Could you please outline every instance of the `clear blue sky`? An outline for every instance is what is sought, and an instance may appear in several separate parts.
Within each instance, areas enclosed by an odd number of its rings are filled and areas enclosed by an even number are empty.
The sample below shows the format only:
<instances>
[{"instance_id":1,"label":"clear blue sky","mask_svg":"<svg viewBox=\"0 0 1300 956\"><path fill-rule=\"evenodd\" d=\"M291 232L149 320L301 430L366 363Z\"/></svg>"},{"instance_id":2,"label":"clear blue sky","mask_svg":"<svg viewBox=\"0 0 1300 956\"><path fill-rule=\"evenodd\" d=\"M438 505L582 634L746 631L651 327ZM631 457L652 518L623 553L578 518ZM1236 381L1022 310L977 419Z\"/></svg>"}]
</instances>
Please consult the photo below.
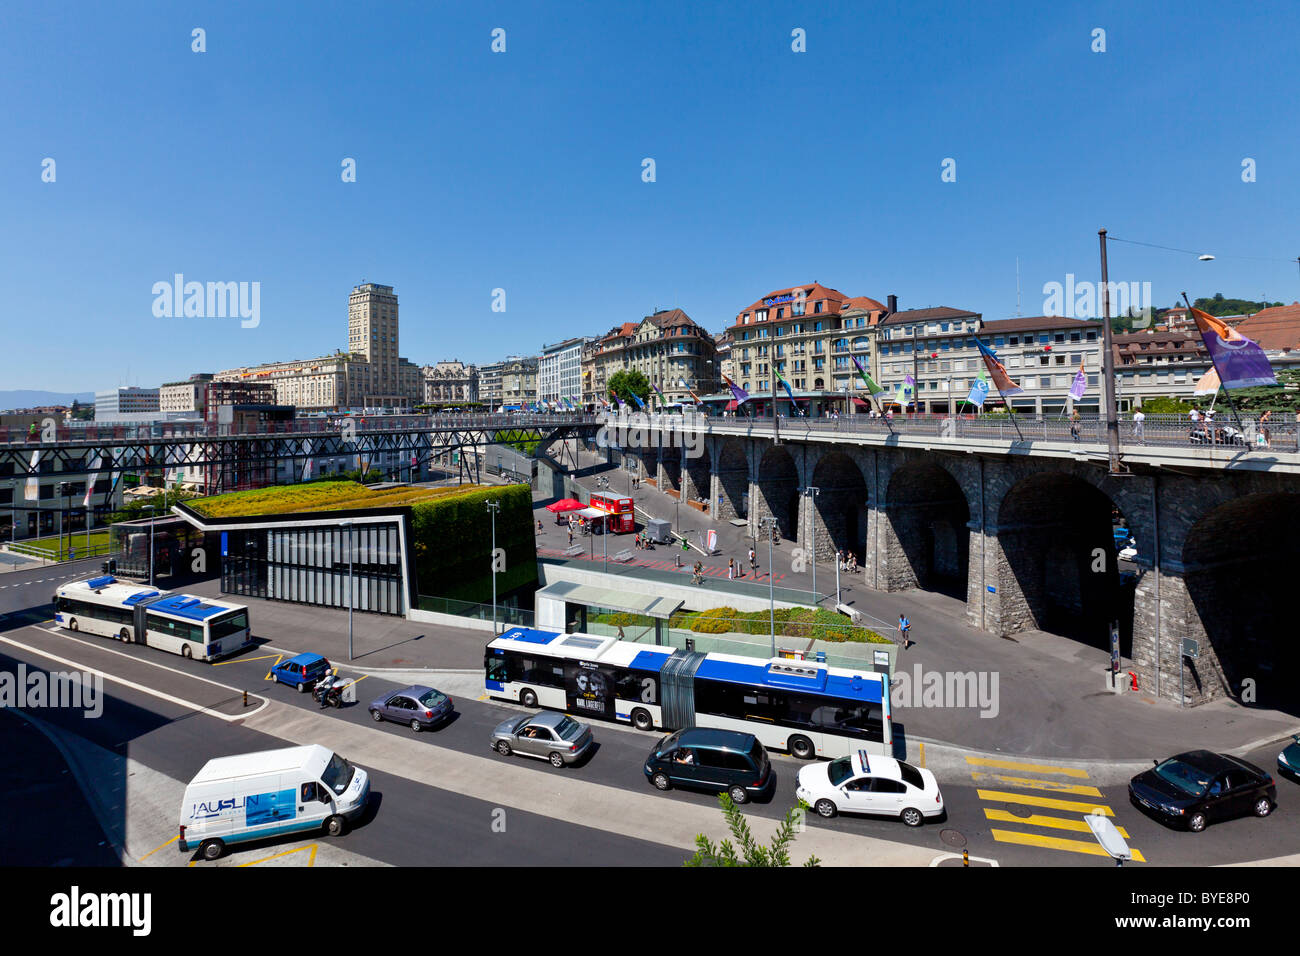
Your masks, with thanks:
<instances>
[{"instance_id":1,"label":"clear blue sky","mask_svg":"<svg viewBox=\"0 0 1300 956\"><path fill-rule=\"evenodd\" d=\"M1179 292L1300 300L1297 263L1231 257L1300 257L1299 5L1292 3L883 4L505 3L10 3L0 9L0 270L4 283L0 388L97 389L128 382L147 385L244 363L312 357L346 345L346 295L361 280L394 285L401 301L401 354L421 364L453 357L482 363L677 305L714 332L769 289L816 280L851 295L899 296L902 308L944 304L1002 318L1016 314L1016 256L1020 258L1023 315L1042 312L1044 282L1097 278L1097 232L1219 255L1215 262L1137 246L1112 245L1111 279L1152 282L1156 304L1171 305ZM180 271L188 280L261 282L261 327L247 330L231 319L154 318L152 286ZM191 28L206 29L207 53L191 53ZM507 53L490 52L492 28L507 30ZM356 158L357 183L340 181L342 158ZM1241 182L1242 158L1256 159L1258 182ZM1107 53L1090 52L1093 28L1105 28ZM940 182L944 158L957 160L957 183ZM507 312L491 312L491 290L506 289ZM790 51L793 28L806 30L807 53ZM657 182L641 182L642 158L656 160ZM41 183L43 158L56 160L57 182Z\"/></svg>"}]
</instances>

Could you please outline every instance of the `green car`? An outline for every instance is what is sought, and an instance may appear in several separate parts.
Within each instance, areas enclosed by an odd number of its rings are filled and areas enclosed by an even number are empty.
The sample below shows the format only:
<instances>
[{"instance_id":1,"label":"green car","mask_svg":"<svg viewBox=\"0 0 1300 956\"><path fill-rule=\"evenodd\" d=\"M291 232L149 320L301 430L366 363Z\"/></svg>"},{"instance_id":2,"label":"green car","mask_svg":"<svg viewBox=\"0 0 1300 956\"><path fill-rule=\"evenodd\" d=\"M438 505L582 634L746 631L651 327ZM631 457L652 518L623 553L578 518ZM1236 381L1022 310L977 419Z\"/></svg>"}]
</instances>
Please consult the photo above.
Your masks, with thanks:
<instances>
[{"instance_id":1,"label":"green car","mask_svg":"<svg viewBox=\"0 0 1300 956\"><path fill-rule=\"evenodd\" d=\"M1278 756L1278 768L1281 774L1299 782L1300 782L1300 734L1293 735L1293 742L1284 749Z\"/></svg>"}]
</instances>

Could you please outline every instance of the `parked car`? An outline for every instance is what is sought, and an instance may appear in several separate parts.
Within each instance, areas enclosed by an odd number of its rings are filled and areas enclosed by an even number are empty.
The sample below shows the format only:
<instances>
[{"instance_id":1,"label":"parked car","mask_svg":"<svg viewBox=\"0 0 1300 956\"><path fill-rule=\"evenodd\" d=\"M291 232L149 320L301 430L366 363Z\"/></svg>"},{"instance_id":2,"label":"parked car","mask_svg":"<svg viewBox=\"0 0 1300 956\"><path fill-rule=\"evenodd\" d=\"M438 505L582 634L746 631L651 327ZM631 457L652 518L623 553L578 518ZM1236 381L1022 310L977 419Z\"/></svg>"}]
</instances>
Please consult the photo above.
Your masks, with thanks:
<instances>
[{"instance_id":1,"label":"parked car","mask_svg":"<svg viewBox=\"0 0 1300 956\"><path fill-rule=\"evenodd\" d=\"M387 692L371 702L367 707L372 718L376 722L388 720L407 724L416 732L432 727L448 719L453 712L453 703L450 697L433 688L419 685L415 685L393 692Z\"/></svg>"},{"instance_id":2,"label":"parked car","mask_svg":"<svg viewBox=\"0 0 1300 956\"><path fill-rule=\"evenodd\" d=\"M1271 775L1252 764L1234 756L1196 749L1161 761L1153 761L1155 767L1133 777L1129 785L1130 800L1137 806L1164 821L1184 826L1192 832L1201 832L1210 823L1250 814L1260 817L1267 817L1276 805L1276 786Z\"/></svg>"},{"instance_id":3,"label":"parked car","mask_svg":"<svg viewBox=\"0 0 1300 956\"><path fill-rule=\"evenodd\" d=\"M1293 736L1293 742L1280 753L1277 759L1279 772L1295 781L1300 783L1300 734Z\"/></svg>"},{"instance_id":4,"label":"parked car","mask_svg":"<svg viewBox=\"0 0 1300 956\"><path fill-rule=\"evenodd\" d=\"M583 757L595 743L590 727L563 713L546 712L538 714L515 717L500 723L493 732L490 745L504 757L515 753L547 760L556 768L574 763Z\"/></svg>"},{"instance_id":5,"label":"parked car","mask_svg":"<svg viewBox=\"0 0 1300 956\"><path fill-rule=\"evenodd\" d=\"M734 731L697 728L681 729L658 742L647 757L644 768L645 775L658 790L665 791L675 786L718 792L727 792L735 804L743 804L753 796L764 793L775 784L775 776L765 749L753 735Z\"/></svg>"},{"instance_id":6,"label":"parked car","mask_svg":"<svg viewBox=\"0 0 1300 956\"><path fill-rule=\"evenodd\" d=\"M871 814L900 818L907 826L919 827L930 817L940 817L944 812L944 803L934 773L892 758L860 751L855 754L802 768L798 773L796 795L823 817L830 818L841 812Z\"/></svg>"},{"instance_id":7,"label":"parked car","mask_svg":"<svg viewBox=\"0 0 1300 956\"><path fill-rule=\"evenodd\" d=\"M316 682L330 671L330 663L325 657L314 653L303 653L274 665L270 672L273 680L296 688L300 692L305 692L313 688Z\"/></svg>"}]
</instances>

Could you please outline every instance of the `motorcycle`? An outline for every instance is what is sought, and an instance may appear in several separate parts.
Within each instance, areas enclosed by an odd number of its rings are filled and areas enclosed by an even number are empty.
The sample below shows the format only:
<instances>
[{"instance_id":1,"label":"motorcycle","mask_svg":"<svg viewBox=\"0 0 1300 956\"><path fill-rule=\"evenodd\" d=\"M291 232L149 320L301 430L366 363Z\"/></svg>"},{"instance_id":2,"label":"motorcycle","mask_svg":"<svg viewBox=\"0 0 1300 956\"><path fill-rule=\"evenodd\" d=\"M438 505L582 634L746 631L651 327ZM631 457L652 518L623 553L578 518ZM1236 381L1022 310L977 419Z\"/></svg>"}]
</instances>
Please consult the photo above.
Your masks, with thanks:
<instances>
[{"instance_id":1,"label":"motorcycle","mask_svg":"<svg viewBox=\"0 0 1300 956\"><path fill-rule=\"evenodd\" d=\"M351 685L352 681L341 678L334 674L328 674L317 683L312 692L313 699L317 702L322 709L331 706L341 709L344 689Z\"/></svg>"}]
</instances>

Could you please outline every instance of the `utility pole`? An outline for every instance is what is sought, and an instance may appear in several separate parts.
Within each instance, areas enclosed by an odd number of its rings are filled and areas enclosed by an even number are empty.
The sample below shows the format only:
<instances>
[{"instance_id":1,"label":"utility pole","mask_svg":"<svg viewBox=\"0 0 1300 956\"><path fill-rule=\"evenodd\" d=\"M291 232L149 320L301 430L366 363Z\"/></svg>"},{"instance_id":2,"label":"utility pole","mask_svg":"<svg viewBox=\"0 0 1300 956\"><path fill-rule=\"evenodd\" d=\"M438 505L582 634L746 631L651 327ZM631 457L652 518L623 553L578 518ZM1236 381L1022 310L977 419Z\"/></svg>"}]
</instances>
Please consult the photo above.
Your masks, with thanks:
<instances>
[{"instance_id":1,"label":"utility pole","mask_svg":"<svg viewBox=\"0 0 1300 956\"><path fill-rule=\"evenodd\" d=\"M490 558L491 562L493 605L493 624L494 638L498 633L498 624L496 574L495 519L500 506L500 501L488 501L484 504L491 514L491 522L492 530Z\"/></svg>"},{"instance_id":2,"label":"utility pole","mask_svg":"<svg viewBox=\"0 0 1300 956\"><path fill-rule=\"evenodd\" d=\"M1103 228L1099 232L1103 321L1102 367L1103 375L1103 409L1106 419L1109 471L1110 475L1126 475L1130 473L1120 458L1120 440L1115 389L1115 370L1112 349L1112 337L1108 280L1107 243L1107 230Z\"/></svg>"},{"instance_id":3,"label":"utility pole","mask_svg":"<svg viewBox=\"0 0 1300 956\"><path fill-rule=\"evenodd\" d=\"M777 657L775 641L774 602L774 584L772 570L772 539L771 530L776 524L776 519L773 515L760 519L760 526L768 528L769 554L769 569L770 621L771 645L771 658Z\"/></svg>"},{"instance_id":4,"label":"utility pole","mask_svg":"<svg viewBox=\"0 0 1300 956\"><path fill-rule=\"evenodd\" d=\"M819 495L820 489L811 485L804 489L805 497L808 502L809 522L809 550L812 573L812 587L815 603L819 605L820 601L816 586L816 555L814 499Z\"/></svg>"},{"instance_id":5,"label":"utility pole","mask_svg":"<svg viewBox=\"0 0 1300 956\"><path fill-rule=\"evenodd\" d=\"M775 343L770 346L769 364L771 393L771 406L773 422L773 445L780 445L779 422L777 411L776 370L775 358L776 360Z\"/></svg>"}]
</instances>

